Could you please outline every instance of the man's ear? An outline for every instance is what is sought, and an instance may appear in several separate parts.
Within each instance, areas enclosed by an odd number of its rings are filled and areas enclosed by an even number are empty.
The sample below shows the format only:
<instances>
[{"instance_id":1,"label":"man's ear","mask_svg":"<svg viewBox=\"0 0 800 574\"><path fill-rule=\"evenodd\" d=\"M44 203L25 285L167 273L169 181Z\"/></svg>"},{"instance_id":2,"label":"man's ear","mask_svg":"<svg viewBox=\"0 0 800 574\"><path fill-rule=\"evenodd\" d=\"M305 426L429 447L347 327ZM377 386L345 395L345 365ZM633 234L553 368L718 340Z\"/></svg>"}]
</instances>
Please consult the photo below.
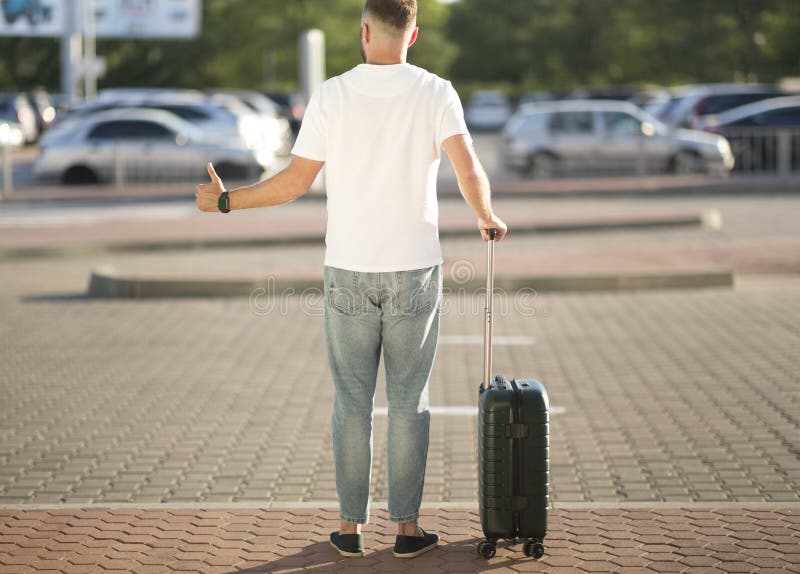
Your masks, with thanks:
<instances>
[{"instance_id":1,"label":"man's ear","mask_svg":"<svg viewBox=\"0 0 800 574\"><path fill-rule=\"evenodd\" d=\"M364 22L362 28L362 40L365 42L369 42L371 39L371 31L368 23Z\"/></svg>"},{"instance_id":2,"label":"man's ear","mask_svg":"<svg viewBox=\"0 0 800 574\"><path fill-rule=\"evenodd\" d=\"M408 46L409 47L413 46L416 41L418 37L419 27L415 27L413 31L409 41Z\"/></svg>"}]
</instances>

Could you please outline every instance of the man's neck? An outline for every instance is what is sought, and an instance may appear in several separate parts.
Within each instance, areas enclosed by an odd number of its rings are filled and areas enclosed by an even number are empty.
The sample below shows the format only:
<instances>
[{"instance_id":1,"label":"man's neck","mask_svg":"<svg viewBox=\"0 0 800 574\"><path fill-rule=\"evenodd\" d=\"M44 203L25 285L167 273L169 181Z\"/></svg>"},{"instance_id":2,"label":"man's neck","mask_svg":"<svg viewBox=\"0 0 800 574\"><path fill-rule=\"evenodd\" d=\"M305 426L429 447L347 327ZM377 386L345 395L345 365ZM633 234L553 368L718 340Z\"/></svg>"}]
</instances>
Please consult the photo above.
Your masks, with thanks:
<instances>
[{"instance_id":1,"label":"man's neck","mask_svg":"<svg viewBox=\"0 0 800 574\"><path fill-rule=\"evenodd\" d=\"M403 56L387 56L383 57L377 57L367 58L366 64L377 65L387 65L402 64L406 63L406 58Z\"/></svg>"}]
</instances>

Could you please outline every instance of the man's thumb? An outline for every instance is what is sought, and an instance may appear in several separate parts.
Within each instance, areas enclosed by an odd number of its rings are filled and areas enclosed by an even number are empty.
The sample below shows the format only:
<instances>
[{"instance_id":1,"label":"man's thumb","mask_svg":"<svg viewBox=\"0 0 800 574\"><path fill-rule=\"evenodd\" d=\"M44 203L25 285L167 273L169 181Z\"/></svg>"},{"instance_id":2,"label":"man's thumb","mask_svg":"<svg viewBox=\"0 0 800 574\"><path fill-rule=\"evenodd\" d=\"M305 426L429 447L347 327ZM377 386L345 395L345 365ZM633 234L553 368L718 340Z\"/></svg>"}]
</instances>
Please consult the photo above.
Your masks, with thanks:
<instances>
[{"instance_id":1,"label":"man's thumb","mask_svg":"<svg viewBox=\"0 0 800 574\"><path fill-rule=\"evenodd\" d=\"M217 182L221 181L215 170L212 163L210 161L207 165L207 169L212 181Z\"/></svg>"}]
</instances>

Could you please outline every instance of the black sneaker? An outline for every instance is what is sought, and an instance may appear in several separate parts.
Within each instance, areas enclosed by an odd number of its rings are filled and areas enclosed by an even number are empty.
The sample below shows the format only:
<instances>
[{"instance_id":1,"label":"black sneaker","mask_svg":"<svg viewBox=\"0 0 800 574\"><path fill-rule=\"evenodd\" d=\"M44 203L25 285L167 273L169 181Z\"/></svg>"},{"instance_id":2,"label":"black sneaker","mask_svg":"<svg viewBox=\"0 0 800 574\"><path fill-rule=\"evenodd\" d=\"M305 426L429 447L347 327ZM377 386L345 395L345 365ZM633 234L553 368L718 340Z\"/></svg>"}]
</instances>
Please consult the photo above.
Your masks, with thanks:
<instances>
[{"instance_id":1,"label":"black sneaker","mask_svg":"<svg viewBox=\"0 0 800 574\"><path fill-rule=\"evenodd\" d=\"M359 557L364 556L364 551L362 538L362 534L340 534L338 532L332 532L330 536L330 543L337 551L341 555L347 557Z\"/></svg>"},{"instance_id":2,"label":"black sneaker","mask_svg":"<svg viewBox=\"0 0 800 574\"><path fill-rule=\"evenodd\" d=\"M418 527L418 531L422 532L422 536L415 536L397 535L394 550L394 556L398 558L412 558L420 555L432 549L437 546L439 539L437 533L429 533Z\"/></svg>"}]
</instances>

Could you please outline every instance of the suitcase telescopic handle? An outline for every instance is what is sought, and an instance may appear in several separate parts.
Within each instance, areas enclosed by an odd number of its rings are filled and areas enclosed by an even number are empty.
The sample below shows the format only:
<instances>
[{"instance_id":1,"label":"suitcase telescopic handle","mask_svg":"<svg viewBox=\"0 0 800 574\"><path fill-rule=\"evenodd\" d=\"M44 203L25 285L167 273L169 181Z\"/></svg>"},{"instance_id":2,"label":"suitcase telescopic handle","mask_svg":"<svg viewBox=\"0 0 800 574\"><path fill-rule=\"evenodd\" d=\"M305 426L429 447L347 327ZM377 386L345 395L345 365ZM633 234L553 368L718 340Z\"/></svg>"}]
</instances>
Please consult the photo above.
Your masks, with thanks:
<instances>
[{"instance_id":1,"label":"suitcase telescopic handle","mask_svg":"<svg viewBox=\"0 0 800 574\"><path fill-rule=\"evenodd\" d=\"M484 389L488 389L491 381L492 359L492 340L493 306L494 266L494 245L498 230L495 228L491 228L486 230L489 238L487 250L486 296L485 311L484 354L484 375L482 385Z\"/></svg>"}]
</instances>

